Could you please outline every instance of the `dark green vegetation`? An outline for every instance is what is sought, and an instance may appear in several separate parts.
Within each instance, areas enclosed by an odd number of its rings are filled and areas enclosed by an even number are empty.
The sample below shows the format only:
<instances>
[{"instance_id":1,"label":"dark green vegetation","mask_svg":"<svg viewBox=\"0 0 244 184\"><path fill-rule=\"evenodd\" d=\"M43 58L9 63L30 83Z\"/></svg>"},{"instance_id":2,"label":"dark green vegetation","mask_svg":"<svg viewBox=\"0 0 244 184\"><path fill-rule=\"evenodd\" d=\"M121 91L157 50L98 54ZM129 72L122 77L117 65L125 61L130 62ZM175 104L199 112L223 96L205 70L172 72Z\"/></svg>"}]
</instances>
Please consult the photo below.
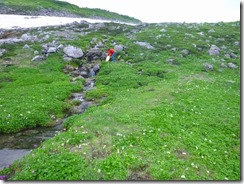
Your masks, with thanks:
<instances>
[{"instance_id":1,"label":"dark green vegetation","mask_svg":"<svg viewBox=\"0 0 244 184\"><path fill-rule=\"evenodd\" d=\"M63 1L53 0L40 0L36 1L30 0L18 0L20 1L12 0L0 0L0 12L3 13L11 14L32 15L38 15L67 16L72 16L89 18L93 18L111 20L125 22L138 23L142 22L141 21L132 17L127 16L105 10L100 9L80 8L77 6Z\"/></svg>"},{"instance_id":2,"label":"dark green vegetation","mask_svg":"<svg viewBox=\"0 0 244 184\"><path fill-rule=\"evenodd\" d=\"M44 142L28 156L0 172L2 176L7 175L10 180L240 180L240 46L233 44L240 41L240 25L238 21L234 23L200 24L155 24L141 25L134 27L125 25L109 24L96 31L90 31L84 36L80 36L75 40L59 40L64 44L76 45L85 50L94 46L90 42L95 36L98 41L104 40L105 44L103 51L114 43L125 45L127 49L120 53L120 58L114 63L101 62L100 72L96 76L96 88L87 92L86 97L97 101L100 105L90 107L86 112L80 115L71 116L64 124L67 130ZM22 45L15 45L9 57L17 57L21 60L19 65L6 69L0 74L1 86L1 114L6 120L9 111L14 114L8 118L28 117L28 121L23 121L31 125L33 121L41 123L47 122L50 114L61 115L67 104L61 101L67 98L70 92L79 88L82 84L70 84L67 77L59 70L64 63L58 55L54 55L45 62L35 65L27 62L27 58L22 58ZM219 56L209 55L208 51L212 44L222 48ZM135 44L136 41L151 43L154 49L148 49ZM220 66L222 62L226 65L231 62L238 66L238 70ZM206 72L204 68L205 63L213 64L214 70ZM229 58L224 55L234 53L237 58ZM185 48L191 53L187 55L182 54ZM0 122L3 128L8 129L7 124ZM53 105L48 103L51 97ZM38 122L43 118L44 122Z\"/></svg>"}]
</instances>

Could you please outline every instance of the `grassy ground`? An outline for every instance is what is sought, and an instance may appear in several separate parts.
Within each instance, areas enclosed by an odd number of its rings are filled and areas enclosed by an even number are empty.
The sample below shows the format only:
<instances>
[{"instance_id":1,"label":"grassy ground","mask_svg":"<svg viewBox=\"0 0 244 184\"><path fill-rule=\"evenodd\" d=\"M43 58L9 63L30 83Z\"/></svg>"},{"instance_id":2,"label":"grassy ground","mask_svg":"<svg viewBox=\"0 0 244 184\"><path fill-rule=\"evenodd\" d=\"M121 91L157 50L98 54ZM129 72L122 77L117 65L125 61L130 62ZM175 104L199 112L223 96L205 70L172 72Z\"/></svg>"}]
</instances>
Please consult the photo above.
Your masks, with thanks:
<instances>
[{"instance_id":1,"label":"grassy ground","mask_svg":"<svg viewBox=\"0 0 244 184\"><path fill-rule=\"evenodd\" d=\"M118 33L116 37L109 36L113 31L103 30L96 32L98 39L103 34L107 34L107 44L112 40L126 45L128 54L122 53L120 61L113 63L101 63L101 68L96 78L96 89L87 92L86 97L100 102L99 106L92 106L83 114L70 117L64 124L66 131L43 143L22 161L17 161L10 167L0 173L8 175L11 180L240 180L240 69L221 68L220 63L226 53L232 51L239 57L225 59L234 63L240 67L239 49L233 43L240 40L239 28L234 26L230 23L221 23L213 25L208 24L200 25L193 29L188 28L195 25L181 25L173 24L167 27L163 26L153 25L142 27L140 31L134 34L137 41L145 41L154 46L156 50L148 50L134 44L134 39L128 39L126 32ZM208 50L213 43L220 47L224 45L228 48L218 56L209 56ZM207 62L214 65L214 70L206 73L203 66ZM180 56L182 48L190 50L191 54L185 57ZM173 59L174 63L168 64L167 59ZM210 29L215 29L216 33L208 33ZM167 29L167 33L161 33L163 28ZM158 39L154 38L159 34L163 36ZM197 45L199 49L192 47L193 43ZM198 32L204 32L205 36L201 36ZM185 33L192 35L189 39ZM171 51L175 46L177 51ZM165 45L170 45L170 49Z\"/></svg>"}]
</instances>

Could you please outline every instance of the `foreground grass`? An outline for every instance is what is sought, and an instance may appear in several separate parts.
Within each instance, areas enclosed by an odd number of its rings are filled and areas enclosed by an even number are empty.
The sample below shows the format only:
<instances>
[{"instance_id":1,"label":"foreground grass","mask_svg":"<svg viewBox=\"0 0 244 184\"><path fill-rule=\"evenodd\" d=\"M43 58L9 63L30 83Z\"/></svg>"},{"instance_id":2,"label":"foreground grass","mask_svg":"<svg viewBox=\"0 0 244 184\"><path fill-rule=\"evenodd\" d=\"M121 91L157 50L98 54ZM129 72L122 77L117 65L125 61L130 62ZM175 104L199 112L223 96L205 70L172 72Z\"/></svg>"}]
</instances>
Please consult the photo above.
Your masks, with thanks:
<instances>
[{"instance_id":1,"label":"foreground grass","mask_svg":"<svg viewBox=\"0 0 244 184\"><path fill-rule=\"evenodd\" d=\"M239 78L235 71L231 71L225 75L218 73L208 73L204 72L191 74L185 73L184 77L168 80L152 77L148 77L155 81L147 85L139 87L124 78L133 67L123 63L109 63L103 65L103 71L110 71L109 80L116 77L116 83L122 85L129 84L120 88L113 88L109 85L102 85L108 76L101 72L98 77L98 88L102 88L109 97L98 107L91 107L88 112L80 116L71 117L66 123L70 127L68 131L60 134L39 147L20 164L16 163L16 171L13 180L113 180L132 180L136 179L155 180L240 180L240 121L239 110L240 98L238 90L239 86ZM142 82L148 79L134 73Z\"/></svg>"},{"instance_id":2,"label":"foreground grass","mask_svg":"<svg viewBox=\"0 0 244 184\"><path fill-rule=\"evenodd\" d=\"M86 93L86 98L96 100L100 105L91 107L81 115L72 116L65 121L64 126L67 130L44 142L21 161L17 161L10 167L0 173L10 176L10 180L240 180L240 69L218 68L224 52L221 56L209 56L207 44L198 32L203 31L211 44L218 43L217 39L225 37L226 42L220 40L221 44L231 48L236 55L238 51L232 44L239 39L238 30L230 24L225 24L219 27L214 27L217 33L209 36L208 31L212 26L204 25L196 31L192 30L193 39L185 39L185 34L189 29L183 26L171 25L167 27L170 38L166 35L156 41L152 35L158 35L162 27L149 26L136 34L138 40L151 43L156 49L150 50L137 46L122 33L113 38L108 35L108 39L127 45L129 55L124 54L121 61L114 63L101 63L101 68L96 78L96 88ZM212 71L206 72L203 68L204 62L210 62L216 68ZM182 58L180 51L183 47L191 51L191 55ZM239 57L227 59L240 67ZM98 38L102 34L112 34L107 30L100 30L97 32ZM164 45L171 44L171 47L177 47L178 51L173 52ZM192 43L196 43L201 49L192 48ZM173 65L166 62L170 58L174 59ZM83 40L77 40L77 44Z\"/></svg>"}]
</instances>

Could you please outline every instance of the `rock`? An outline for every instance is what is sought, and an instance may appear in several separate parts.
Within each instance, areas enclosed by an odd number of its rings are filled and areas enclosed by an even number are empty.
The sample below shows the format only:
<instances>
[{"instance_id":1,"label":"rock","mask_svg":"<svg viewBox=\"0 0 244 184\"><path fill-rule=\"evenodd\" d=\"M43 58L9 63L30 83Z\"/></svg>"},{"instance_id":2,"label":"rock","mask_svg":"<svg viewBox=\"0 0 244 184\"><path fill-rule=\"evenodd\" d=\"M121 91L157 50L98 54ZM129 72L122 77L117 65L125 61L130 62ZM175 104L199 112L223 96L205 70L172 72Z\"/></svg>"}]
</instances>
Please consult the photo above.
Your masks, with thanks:
<instances>
[{"instance_id":1,"label":"rock","mask_svg":"<svg viewBox=\"0 0 244 184\"><path fill-rule=\"evenodd\" d=\"M87 76L88 78L88 72L84 71L81 71L80 74L81 76L86 78Z\"/></svg>"},{"instance_id":2,"label":"rock","mask_svg":"<svg viewBox=\"0 0 244 184\"><path fill-rule=\"evenodd\" d=\"M204 65L205 71L212 71L214 67L213 66L213 65L207 63L205 64Z\"/></svg>"},{"instance_id":3,"label":"rock","mask_svg":"<svg viewBox=\"0 0 244 184\"><path fill-rule=\"evenodd\" d=\"M216 45L212 45L209 51L208 50L210 56L211 55L218 55L221 53L219 52L220 50Z\"/></svg>"},{"instance_id":4,"label":"rock","mask_svg":"<svg viewBox=\"0 0 244 184\"><path fill-rule=\"evenodd\" d=\"M38 55L40 53L38 51L34 51L34 55Z\"/></svg>"},{"instance_id":5,"label":"rock","mask_svg":"<svg viewBox=\"0 0 244 184\"><path fill-rule=\"evenodd\" d=\"M98 73L100 69L100 65L99 64L95 64L90 70L89 75L89 77L93 77L94 76Z\"/></svg>"},{"instance_id":6,"label":"rock","mask_svg":"<svg viewBox=\"0 0 244 184\"><path fill-rule=\"evenodd\" d=\"M237 69L239 67L237 66L236 65L232 63L228 63L228 67L232 69Z\"/></svg>"},{"instance_id":7,"label":"rock","mask_svg":"<svg viewBox=\"0 0 244 184\"><path fill-rule=\"evenodd\" d=\"M99 64L95 64L92 69L94 72L98 72L100 69L100 65Z\"/></svg>"},{"instance_id":8,"label":"rock","mask_svg":"<svg viewBox=\"0 0 244 184\"><path fill-rule=\"evenodd\" d=\"M230 56L232 58L237 58L237 55L233 53L231 53Z\"/></svg>"},{"instance_id":9,"label":"rock","mask_svg":"<svg viewBox=\"0 0 244 184\"><path fill-rule=\"evenodd\" d=\"M215 33L215 30L212 29L207 32L209 33Z\"/></svg>"},{"instance_id":10,"label":"rock","mask_svg":"<svg viewBox=\"0 0 244 184\"><path fill-rule=\"evenodd\" d=\"M29 41L33 42L38 40L37 36L32 36L28 34L24 34L19 38L24 41Z\"/></svg>"},{"instance_id":11,"label":"rock","mask_svg":"<svg viewBox=\"0 0 244 184\"><path fill-rule=\"evenodd\" d=\"M234 44L236 46L240 46L240 42L239 41L235 41Z\"/></svg>"},{"instance_id":12,"label":"rock","mask_svg":"<svg viewBox=\"0 0 244 184\"><path fill-rule=\"evenodd\" d=\"M4 53L6 53L6 49L0 49L0 57L3 56Z\"/></svg>"},{"instance_id":13,"label":"rock","mask_svg":"<svg viewBox=\"0 0 244 184\"><path fill-rule=\"evenodd\" d=\"M230 54L225 54L224 56L227 58L231 58Z\"/></svg>"},{"instance_id":14,"label":"rock","mask_svg":"<svg viewBox=\"0 0 244 184\"><path fill-rule=\"evenodd\" d=\"M200 33L196 33L199 34L200 36L204 36L204 32L198 32Z\"/></svg>"},{"instance_id":15,"label":"rock","mask_svg":"<svg viewBox=\"0 0 244 184\"><path fill-rule=\"evenodd\" d=\"M79 59L77 58L82 58L83 54L84 55L82 51L82 49L72 46L68 45L70 46L65 47L63 50L64 53L69 57Z\"/></svg>"},{"instance_id":16,"label":"rock","mask_svg":"<svg viewBox=\"0 0 244 184\"><path fill-rule=\"evenodd\" d=\"M64 61L68 61L68 62L72 61L72 58L67 56L64 56L63 59Z\"/></svg>"},{"instance_id":17,"label":"rock","mask_svg":"<svg viewBox=\"0 0 244 184\"><path fill-rule=\"evenodd\" d=\"M114 48L115 51L120 52L118 51L123 51L124 50L124 46L122 45L115 45Z\"/></svg>"},{"instance_id":18,"label":"rock","mask_svg":"<svg viewBox=\"0 0 244 184\"><path fill-rule=\"evenodd\" d=\"M31 47L27 44L26 44L22 47L25 49L29 49Z\"/></svg>"},{"instance_id":19,"label":"rock","mask_svg":"<svg viewBox=\"0 0 244 184\"><path fill-rule=\"evenodd\" d=\"M187 50L185 49L181 51L182 55L185 56L189 55L191 53Z\"/></svg>"},{"instance_id":20,"label":"rock","mask_svg":"<svg viewBox=\"0 0 244 184\"><path fill-rule=\"evenodd\" d=\"M41 61L45 60L45 57L43 56L38 55L36 56L31 60L34 61Z\"/></svg>"},{"instance_id":21,"label":"rock","mask_svg":"<svg viewBox=\"0 0 244 184\"><path fill-rule=\"evenodd\" d=\"M57 50L57 48L55 47L50 47L47 52L50 53L55 53Z\"/></svg>"},{"instance_id":22,"label":"rock","mask_svg":"<svg viewBox=\"0 0 244 184\"><path fill-rule=\"evenodd\" d=\"M160 32L167 32L167 30L163 28L163 29L160 30Z\"/></svg>"},{"instance_id":23,"label":"rock","mask_svg":"<svg viewBox=\"0 0 244 184\"><path fill-rule=\"evenodd\" d=\"M137 42L139 41L136 42L134 43L140 46L145 47L148 49L153 49L155 48L148 43L146 42Z\"/></svg>"},{"instance_id":24,"label":"rock","mask_svg":"<svg viewBox=\"0 0 244 184\"><path fill-rule=\"evenodd\" d=\"M223 68L227 68L227 66L223 63L222 62L220 66Z\"/></svg>"},{"instance_id":25,"label":"rock","mask_svg":"<svg viewBox=\"0 0 244 184\"><path fill-rule=\"evenodd\" d=\"M57 46L58 51L59 49L63 49L64 45L62 44L61 44Z\"/></svg>"},{"instance_id":26,"label":"rock","mask_svg":"<svg viewBox=\"0 0 244 184\"><path fill-rule=\"evenodd\" d=\"M94 60L102 60L101 57L103 54L103 52L96 48L92 48L94 49L90 49L87 53L86 55L87 57L87 62L90 62Z\"/></svg>"}]
</instances>

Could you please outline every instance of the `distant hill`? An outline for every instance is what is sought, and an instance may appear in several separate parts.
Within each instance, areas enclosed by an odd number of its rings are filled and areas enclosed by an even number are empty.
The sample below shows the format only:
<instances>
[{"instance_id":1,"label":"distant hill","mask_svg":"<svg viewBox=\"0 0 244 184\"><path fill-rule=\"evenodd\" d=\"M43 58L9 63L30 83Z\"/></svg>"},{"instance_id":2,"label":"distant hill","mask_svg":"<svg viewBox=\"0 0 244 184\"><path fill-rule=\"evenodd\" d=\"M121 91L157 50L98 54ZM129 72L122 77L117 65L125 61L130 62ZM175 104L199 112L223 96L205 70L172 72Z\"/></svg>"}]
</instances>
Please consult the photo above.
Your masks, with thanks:
<instances>
[{"instance_id":1,"label":"distant hill","mask_svg":"<svg viewBox=\"0 0 244 184\"><path fill-rule=\"evenodd\" d=\"M141 21L132 17L127 16L105 10L99 9L81 8L75 5L71 4L67 2L55 0L40 0L36 1L30 0L0 0L0 14L18 14L22 15L45 16L55 16L76 17L80 17L98 19L102 19L118 21L134 23L140 23Z\"/></svg>"}]
</instances>

